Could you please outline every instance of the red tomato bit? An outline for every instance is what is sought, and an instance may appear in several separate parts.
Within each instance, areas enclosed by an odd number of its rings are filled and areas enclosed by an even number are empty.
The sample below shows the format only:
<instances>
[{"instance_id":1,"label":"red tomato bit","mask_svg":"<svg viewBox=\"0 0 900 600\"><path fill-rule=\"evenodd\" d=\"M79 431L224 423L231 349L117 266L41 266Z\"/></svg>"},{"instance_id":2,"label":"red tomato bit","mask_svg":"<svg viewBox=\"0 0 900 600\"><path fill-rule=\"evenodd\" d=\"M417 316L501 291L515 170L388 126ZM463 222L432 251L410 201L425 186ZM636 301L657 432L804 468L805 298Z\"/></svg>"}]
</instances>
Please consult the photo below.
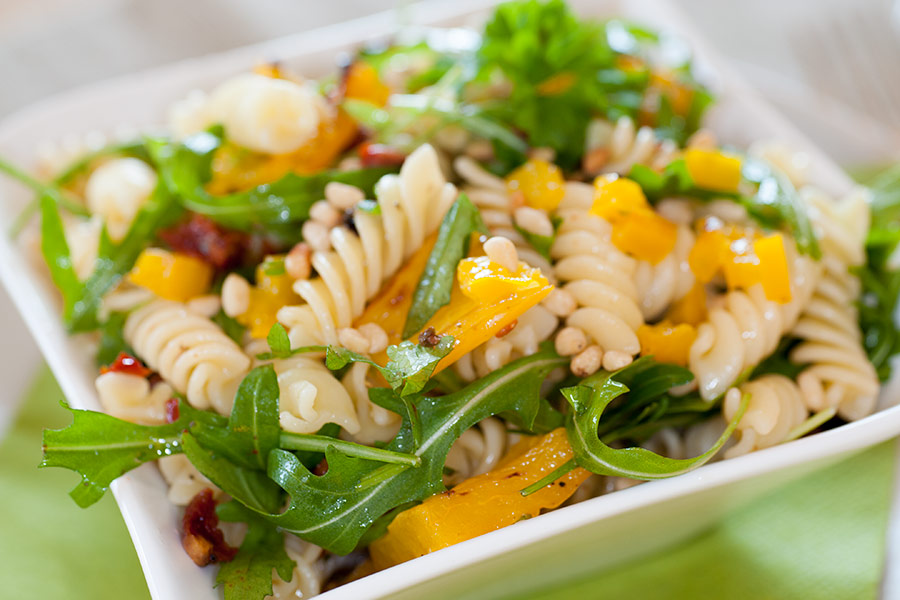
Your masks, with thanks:
<instances>
[{"instance_id":1,"label":"red tomato bit","mask_svg":"<svg viewBox=\"0 0 900 600\"><path fill-rule=\"evenodd\" d=\"M237 548L231 547L225 542L223 533L218 526L218 517L215 511L216 503L211 489L206 488L195 495L186 508L183 519L183 546L186 552L197 565L201 567L211 563L232 561L237 552Z\"/></svg>"},{"instance_id":2,"label":"red tomato bit","mask_svg":"<svg viewBox=\"0 0 900 600\"><path fill-rule=\"evenodd\" d=\"M124 352L120 353L112 364L100 368L101 375L110 372L116 372L134 375L141 377L146 377L153 372L141 363L138 359Z\"/></svg>"},{"instance_id":3,"label":"red tomato bit","mask_svg":"<svg viewBox=\"0 0 900 600\"><path fill-rule=\"evenodd\" d=\"M176 422L180 417L179 402L177 398L169 398L165 403L165 408L166 422L170 424Z\"/></svg>"},{"instance_id":4,"label":"red tomato bit","mask_svg":"<svg viewBox=\"0 0 900 600\"><path fill-rule=\"evenodd\" d=\"M366 142L362 144L358 147L358 152L364 167L394 167L402 165L406 157L403 153L389 146L382 144Z\"/></svg>"}]
</instances>

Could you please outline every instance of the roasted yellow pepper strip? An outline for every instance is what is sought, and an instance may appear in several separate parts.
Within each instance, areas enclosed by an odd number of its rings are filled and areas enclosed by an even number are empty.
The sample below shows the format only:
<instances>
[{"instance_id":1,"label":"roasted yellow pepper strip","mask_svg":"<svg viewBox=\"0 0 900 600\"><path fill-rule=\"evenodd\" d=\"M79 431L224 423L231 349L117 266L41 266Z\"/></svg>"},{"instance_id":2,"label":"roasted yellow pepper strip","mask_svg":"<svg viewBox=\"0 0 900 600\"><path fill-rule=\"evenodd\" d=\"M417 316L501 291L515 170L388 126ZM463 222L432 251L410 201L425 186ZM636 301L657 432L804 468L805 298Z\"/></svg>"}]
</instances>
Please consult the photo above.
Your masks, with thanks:
<instances>
[{"instance_id":1,"label":"roasted yellow pepper strip","mask_svg":"<svg viewBox=\"0 0 900 600\"><path fill-rule=\"evenodd\" d=\"M377 106L385 106L391 93L390 88L381 81L375 68L368 63L361 61L356 61L350 67L346 77L344 97L367 101Z\"/></svg>"},{"instance_id":2,"label":"roasted yellow pepper strip","mask_svg":"<svg viewBox=\"0 0 900 600\"><path fill-rule=\"evenodd\" d=\"M674 325L670 322L664 321L653 325L643 325L638 329L637 333L641 346L641 355L653 355L657 361L686 366L688 362L690 348L696 338L697 334L695 327L685 323Z\"/></svg>"},{"instance_id":3,"label":"roasted yellow pepper strip","mask_svg":"<svg viewBox=\"0 0 900 600\"><path fill-rule=\"evenodd\" d=\"M716 150L708 150L697 148L690 148L684 151L684 158L687 169L695 183L700 187L711 190L729 192L737 192L741 179L741 171L742 165L740 157Z\"/></svg>"},{"instance_id":4,"label":"roasted yellow pepper strip","mask_svg":"<svg viewBox=\"0 0 900 600\"><path fill-rule=\"evenodd\" d=\"M754 251L759 260L762 285L768 300L784 304L790 302L792 298L788 266L784 240L782 234L777 233L755 240L753 244Z\"/></svg>"},{"instance_id":5,"label":"roasted yellow pepper strip","mask_svg":"<svg viewBox=\"0 0 900 600\"><path fill-rule=\"evenodd\" d=\"M706 321L708 313L707 306L707 295L705 285L697 281L688 293L680 299L674 302L666 314L666 320L676 324L686 323L690 325L697 326Z\"/></svg>"},{"instance_id":6,"label":"roasted yellow pepper strip","mask_svg":"<svg viewBox=\"0 0 900 600\"><path fill-rule=\"evenodd\" d=\"M590 473L582 468L576 468L556 481L527 496L520 495L522 489L546 476L572 458L572 451L564 429L560 428L542 436L529 436L512 448L510 452L495 470L466 480L448 491L428 498L421 504L399 514L389 527L387 534L369 546L374 565L380 569L392 566L515 523L525 518L536 516L543 510L557 507L573 494Z\"/></svg>"},{"instance_id":7,"label":"roasted yellow pepper strip","mask_svg":"<svg viewBox=\"0 0 900 600\"><path fill-rule=\"evenodd\" d=\"M213 275L213 269L211 265L195 257L186 254L170 252L159 248L147 248L140 254L128 276L132 283L148 289L161 298L182 302L189 300L206 292L209 288Z\"/></svg>"},{"instance_id":8,"label":"roasted yellow pepper strip","mask_svg":"<svg viewBox=\"0 0 900 600\"><path fill-rule=\"evenodd\" d=\"M612 241L618 249L636 258L656 264L665 258L673 249L677 240L677 226L656 213L650 206L639 184L626 178L604 175L595 179L594 199L590 213L601 217L612 225Z\"/></svg>"},{"instance_id":9,"label":"roasted yellow pepper strip","mask_svg":"<svg viewBox=\"0 0 900 600\"><path fill-rule=\"evenodd\" d=\"M516 321L523 313L546 297L553 287L538 269L521 266L513 278L516 282L509 281L509 271L481 257L476 259L464 259L460 264L472 264L466 261L482 261L480 277L476 288L493 295L469 297L461 288L458 281L454 283L450 302L431 317L422 330L433 328L437 335L452 335L456 341L455 349L437 365L435 372L439 372ZM392 279L354 323L376 322L387 332L390 345L403 341L401 336L414 291L434 243L433 238L422 247ZM385 364L389 357L383 352L372 356L377 363ZM416 343L420 332L408 339Z\"/></svg>"},{"instance_id":10,"label":"roasted yellow pepper strip","mask_svg":"<svg viewBox=\"0 0 900 600\"><path fill-rule=\"evenodd\" d=\"M255 338L262 339L267 336L271 328L277 321L277 313L283 306L301 303L303 300L292 289L293 280L290 276L284 273L272 275L266 273L271 263L281 257L267 257L267 259L256 268L256 285L250 289L250 298L248 310L235 318L238 322L248 328L250 335Z\"/></svg>"}]
</instances>

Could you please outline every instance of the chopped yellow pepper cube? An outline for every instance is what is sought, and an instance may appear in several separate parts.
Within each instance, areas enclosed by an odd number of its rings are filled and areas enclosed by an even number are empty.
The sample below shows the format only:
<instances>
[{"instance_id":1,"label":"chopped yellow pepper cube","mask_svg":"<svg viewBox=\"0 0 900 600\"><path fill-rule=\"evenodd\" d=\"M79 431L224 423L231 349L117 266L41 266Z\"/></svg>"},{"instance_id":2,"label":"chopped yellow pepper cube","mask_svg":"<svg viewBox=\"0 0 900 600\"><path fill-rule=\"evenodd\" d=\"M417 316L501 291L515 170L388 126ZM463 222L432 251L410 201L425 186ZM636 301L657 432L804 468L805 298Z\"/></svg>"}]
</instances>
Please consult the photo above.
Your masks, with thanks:
<instances>
[{"instance_id":1,"label":"chopped yellow pepper cube","mask_svg":"<svg viewBox=\"0 0 900 600\"><path fill-rule=\"evenodd\" d=\"M754 251L759 260L762 285L768 300L784 304L790 302L792 298L789 273L783 237L779 232L756 240L752 243Z\"/></svg>"},{"instance_id":2,"label":"chopped yellow pepper cube","mask_svg":"<svg viewBox=\"0 0 900 600\"><path fill-rule=\"evenodd\" d=\"M269 267L276 257L270 257L256 268L256 286L250 289L250 299L248 309L245 313L237 316L236 320L247 328L252 337L260 339L265 338L277 320L277 313L283 306L301 303L301 299L292 289L293 279L285 273L275 274L268 274Z\"/></svg>"},{"instance_id":3,"label":"chopped yellow pepper cube","mask_svg":"<svg viewBox=\"0 0 900 600\"><path fill-rule=\"evenodd\" d=\"M527 496L520 495L522 489L546 476L572 458L573 453L564 429L560 428L542 436L528 436L515 446L495 469L487 473L468 479L446 492L429 497L422 503L399 514L388 528L387 534L369 547L375 567L383 569L515 523L525 518L536 516L543 510L557 507L570 497L591 473L578 467L556 481Z\"/></svg>"},{"instance_id":4,"label":"chopped yellow pepper cube","mask_svg":"<svg viewBox=\"0 0 900 600\"><path fill-rule=\"evenodd\" d=\"M541 287L541 283L534 277L535 273L540 274L540 270L529 267L525 262L519 262L519 266L516 272L512 272L485 256L462 259L457 266L457 279L460 289L465 296L484 304L493 304L501 301L508 296L522 292L530 288Z\"/></svg>"},{"instance_id":5,"label":"chopped yellow pepper cube","mask_svg":"<svg viewBox=\"0 0 900 600\"><path fill-rule=\"evenodd\" d=\"M676 324L685 323L691 325L696 326L705 321L708 313L707 306L707 295L705 285L698 281L696 281L693 287L680 299L674 302L666 314L666 320Z\"/></svg>"},{"instance_id":6,"label":"chopped yellow pepper cube","mask_svg":"<svg viewBox=\"0 0 900 600\"><path fill-rule=\"evenodd\" d=\"M719 191L726 191L730 192L737 191L741 180L741 169L742 165L740 157L719 151L696 148L688 148L684 153L684 158L687 169L693 180L699 187Z\"/></svg>"},{"instance_id":7,"label":"chopped yellow pepper cube","mask_svg":"<svg viewBox=\"0 0 900 600\"><path fill-rule=\"evenodd\" d=\"M626 218L613 224L612 241L618 249L640 260L648 261L654 264L658 263L671 253L676 243L678 232L676 225L650 210L641 210L631 214Z\"/></svg>"},{"instance_id":8,"label":"chopped yellow pepper cube","mask_svg":"<svg viewBox=\"0 0 900 600\"><path fill-rule=\"evenodd\" d=\"M685 323L674 325L667 320L654 325L643 325L636 331L640 342L642 355L653 355L657 361L687 366L691 347L697 335L695 327Z\"/></svg>"},{"instance_id":9,"label":"chopped yellow pepper cube","mask_svg":"<svg viewBox=\"0 0 900 600\"><path fill-rule=\"evenodd\" d=\"M386 105L391 92L389 87L380 80L378 73L374 67L365 61L355 61L349 68L345 84L344 97L367 101L377 106L382 106Z\"/></svg>"},{"instance_id":10,"label":"chopped yellow pepper cube","mask_svg":"<svg viewBox=\"0 0 900 600\"><path fill-rule=\"evenodd\" d=\"M213 275L213 269L211 265L195 257L186 254L170 252L159 248L147 248L140 254L128 276L132 283L148 289L161 298L183 302L205 293L209 288Z\"/></svg>"},{"instance_id":11,"label":"chopped yellow pepper cube","mask_svg":"<svg viewBox=\"0 0 900 600\"><path fill-rule=\"evenodd\" d=\"M600 217L612 223L637 211L650 209L646 196L638 183L630 179L608 175L601 175L594 180L594 198L590 213Z\"/></svg>"},{"instance_id":12,"label":"chopped yellow pepper cube","mask_svg":"<svg viewBox=\"0 0 900 600\"><path fill-rule=\"evenodd\" d=\"M688 256L689 265L697 280L702 283L707 283L712 280L723 265L730 257L729 245L730 241L725 234L717 230L704 231L699 234Z\"/></svg>"},{"instance_id":13,"label":"chopped yellow pepper cube","mask_svg":"<svg viewBox=\"0 0 900 600\"><path fill-rule=\"evenodd\" d=\"M526 204L531 207L541 209L549 212L555 210L563 199L565 192L565 182L561 171L558 166L540 159L531 159L510 173L506 178L508 193L513 194L521 193Z\"/></svg>"}]
</instances>

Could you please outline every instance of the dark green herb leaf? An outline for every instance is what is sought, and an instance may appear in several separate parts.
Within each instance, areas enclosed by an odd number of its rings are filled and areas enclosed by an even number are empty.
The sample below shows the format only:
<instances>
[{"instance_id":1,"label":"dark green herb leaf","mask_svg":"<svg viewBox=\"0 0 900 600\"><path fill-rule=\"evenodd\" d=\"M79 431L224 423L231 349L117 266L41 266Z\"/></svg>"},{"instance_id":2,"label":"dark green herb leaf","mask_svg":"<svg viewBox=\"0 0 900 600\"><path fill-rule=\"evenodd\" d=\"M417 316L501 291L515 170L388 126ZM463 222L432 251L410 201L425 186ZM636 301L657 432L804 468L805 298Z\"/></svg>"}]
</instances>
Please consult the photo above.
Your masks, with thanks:
<instances>
[{"instance_id":1,"label":"dark green herb leaf","mask_svg":"<svg viewBox=\"0 0 900 600\"><path fill-rule=\"evenodd\" d=\"M730 436L743 414L749 397L745 397L740 409L723 434L711 448L699 456L691 459L673 459L662 456L640 447L617 449L612 448L602 441L598 435L602 414L611 401L630 391L625 384L617 380L617 375L635 382L640 381L640 372L629 374L627 368L618 372L593 376L583 381L581 385L563 389L562 393L574 410L567 423L567 433L575 455L575 462L580 466L598 474L628 477L638 479L655 479L671 477L690 471L704 464L715 455ZM637 366L636 370L649 368L645 365Z\"/></svg>"},{"instance_id":2,"label":"dark green herb leaf","mask_svg":"<svg viewBox=\"0 0 900 600\"><path fill-rule=\"evenodd\" d=\"M42 195L40 199L41 213L41 250L50 272L51 278L63 296L64 306L64 318L69 321L75 311L81 295L82 285L74 271L62 221L56 203L49 195Z\"/></svg>"},{"instance_id":3,"label":"dark green herb leaf","mask_svg":"<svg viewBox=\"0 0 900 600\"><path fill-rule=\"evenodd\" d=\"M446 214L440 226L437 239L415 290L402 335L407 339L422 329L430 318L442 307L449 304L457 265L467 253L471 235L476 232L488 233L478 210L465 194L462 192Z\"/></svg>"},{"instance_id":4,"label":"dark green herb leaf","mask_svg":"<svg viewBox=\"0 0 900 600\"><path fill-rule=\"evenodd\" d=\"M220 518L224 521L248 523L248 530L234 560L220 564L216 579L216 586L222 586L225 600L262 600L273 593L272 574L274 569L283 581L291 581L296 563L287 555L284 545L284 535L273 525L262 519L236 502L231 501L218 507L217 512Z\"/></svg>"},{"instance_id":5,"label":"dark green herb leaf","mask_svg":"<svg viewBox=\"0 0 900 600\"><path fill-rule=\"evenodd\" d=\"M123 352L134 356L134 352L124 340L124 324L128 314L124 312L112 312L100 328L100 341L98 350L95 359L96 366L105 366L113 363L122 351Z\"/></svg>"},{"instance_id":6,"label":"dark green herb leaf","mask_svg":"<svg viewBox=\"0 0 900 600\"><path fill-rule=\"evenodd\" d=\"M226 428L198 423L191 430L198 440L207 448L214 450L220 455L243 467L264 470L270 450L279 446L280 427L279 422L279 390L277 378L274 369L271 365L264 365L254 369L243 379L237 392L233 409Z\"/></svg>"},{"instance_id":7,"label":"dark green herb leaf","mask_svg":"<svg viewBox=\"0 0 900 600\"><path fill-rule=\"evenodd\" d=\"M61 430L45 430L43 436L43 459L39 467L62 467L78 472L83 479L70 494L79 506L87 507L101 498L113 480L146 462L153 461L161 457L181 452L180 445L181 434L190 424L196 413L185 404L180 402L181 417L172 424L157 426L144 426L131 423L97 412L73 409L63 404L74 416L73 424Z\"/></svg>"},{"instance_id":8,"label":"dark green herb leaf","mask_svg":"<svg viewBox=\"0 0 900 600\"><path fill-rule=\"evenodd\" d=\"M538 391L547 372L567 362L551 351L547 350L514 362L454 394L438 397L419 396L414 401L422 423L422 442L413 454L421 458L422 466L417 468L391 464L385 465L349 457L333 449L326 453L329 469L325 475L316 477L291 453L276 449L270 454L269 475L290 494L291 502L284 513L263 513L264 517L280 527L336 553L343 554L354 549L365 532L378 517L401 505L419 500L443 490L442 477L443 465L449 448L462 432L483 419L498 413L517 412L525 424L533 423L540 406ZM409 421L405 419L400 432L387 446L388 451L408 452L414 446ZM251 498L243 499L241 490L223 488L244 505L254 504Z\"/></svg>"},{"instance_id":9,"label":"dark green herb leaf","mask_svg":"<svg viewBox=\"0 0 900 600\"><path fill-rule=\"evenodd\" d=\"M230 338L239 344L243 343L244 332L246 328L233 318L226 315L223 310L220 309L218 313L212 317L212 321L219 325L226 334Z\"/></svg>"},{"instance_id":10,"label":"dark green herb leaf","mask_svg":"<svg viewBox=\"0 0 900 600\"><path fill-rule=\"evenodd\" d=\"M273 355L278 358L285 358L291 355L291 344L286 330L280 323L276 323L271 328L267 336L267 342Z\"/></svg>"}]
</instances>

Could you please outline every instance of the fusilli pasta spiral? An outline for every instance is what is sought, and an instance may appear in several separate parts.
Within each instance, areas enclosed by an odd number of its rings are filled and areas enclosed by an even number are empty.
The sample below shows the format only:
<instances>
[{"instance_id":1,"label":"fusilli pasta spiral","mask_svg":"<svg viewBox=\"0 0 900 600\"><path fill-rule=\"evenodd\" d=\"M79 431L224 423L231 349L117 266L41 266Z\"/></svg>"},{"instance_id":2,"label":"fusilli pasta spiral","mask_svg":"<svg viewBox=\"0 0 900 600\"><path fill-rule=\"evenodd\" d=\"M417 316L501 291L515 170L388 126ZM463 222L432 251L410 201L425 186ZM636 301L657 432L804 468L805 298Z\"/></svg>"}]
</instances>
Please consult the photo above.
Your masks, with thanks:
<instances>
[{"instance_id":1,"label":"fusilli pasta spiral","mask_svg":"<svg viewBox=\"0 0 900 600\"><path fill-rule=\"evenodd\" d=\"M269 600L283 600L312 597L321 593L325 578L325 570L323 562L323 550L319 547L304 541L293 535L285 534L285 550L289 557L296 562L290 581L284 582L273 570L273 591L272 595L265 597Z\"/></svg>"},{"instance_id":2,"label":"fusilli pasta spiral","mask_svg":"<svg viewBox=\"0 0 900 600\"><path fill-rule=\"evenodd\" d=\"M634 278L640 300L640 307L646 320L655 320L673 303L688 293L694 284L695 278L688 262L688 257L695 241L695 236L688 226L680 224L675 246L670 254L656 264L641 260L637 261Z\"/></svg>"},{"instance_id":3,"label":"fusilli pasta spiral","mask_svg":"<svg viewBox=\"0 0 900 600\"><path fill-rule=\"evenodd\" d=\"M177 391L185 395L192 406L201 409L212 408L222 414L230 414L237 388L250 367L250 359L213 321L189 311L183 304L162 300L157 300L139 308L128 316L124 328L124 338L141 359Z\"/></svg>"},{"instance_id":4,"label":"fusilli pasta spiral","mask_svg":"<svg viewBox=\"0 0 900 600\"><path fill-rule=\"evenodd\" d=\"M793 327L812 294L819 276L820 266L812 259L797 253L792 240L785 238L785 249L787 253L791 285L791 301L783 305L767 299L761 285L757 284L748 290L733 290L716 299L711 306L707 321L698 326L696 339L690 349L689 367L697 379L701 396L705 399L710 400L724 394L746 368L754 366L774 351L783 335Z\"/></svg>"},{"instance_id":5,"label":"fusilli pasta spiral","mask_svg":"<svg viewBox=\"0 0 900 600\"><path fill-rule=\"evenodd\" d=\"M330 232L332 250L313 252L311 263L319 277L294 282L294 291L306 301L306 305L283 307L277 317L288 328L293 346L321 343L337 344L337 329L352 326L352 321L364 311L365 304L417 249L421 247L426 237L437 229L445 212L456 198L456 188L444 180L435 150L430 145L423 145L407 157L398 175L386 175L377 184L376 193L381 211L379 215L357 211L354 215L355 233L345 226L334 227Z\"/></svg>"},{"instance_id":6,"label":"fusilli pasta spiral","mask_svg":"<svg viewBox=\"0 0 900 600\"><path fill-rule=\"evenodd\" d=\"M302 355L275 361L274 366L277 374L280 391L280 424L284 430L296 433L314 433L327 423L336 423L351 434L359 433L360 425L353 401L347 391L325 366L320 359Z\"/></svg>"},{"instance_id":7,"label":"fusilli pasta spiral","mask_svg":"<svg viewBox=\"0 0 900 600\"><path fill-rule=\"evenodd\" d=\"M785 376L770 373L731 389L726 393L723 405L723 417L730 421L738 411L743 394L750 394L748 406L737 427L738 442L726 451L725 457L730 458L775 445L785 441L791 431L803 423L809 415L802 392L796 383Z\"/></svg>"},{"instance_id":8,"label":"fusilli pasta spiral","mask_svg":"<svg viewBox=\"0 0 900 600\"><path fill-rule=\"evenodd\" d=\"M622 116L614 124L602 119L595 119L590 123L586 137L587 155L590 156L592 152L600 151L604 153L603 160L597 162L598 169L591 169L591 174L602 173L612 173L627 174L635 164L641 164L660 169L670 163L678 151L677 145L671 140L659 140L651 127L643 126L638 128L630 117Z\"/></svg>"},{"instance_id":9,"label":"fusilli pasta spiral","mask_svg":"<svg viewBox=\"0 0 900 600\"><path fill-rule=\"evenodd\" d=\"M173 390L168 384L161 382L152 387L145 377L126 373L110 371L97 376L95 385L101 405L107 413L117 418L138 424L151 425L166 423L166 402L173 397Z\"/></svg>"},{"instance_id":10,"label":"fusilli pasta spiral","mask_svg":"<svg viewBox=\"0 0 900 600\"><path fill-rule=\"evenodd\" d=\"M186 506L196 494L207 488L212 490L217 497L223 493L196 469L187 457L182 454L177 454L160 458L157 462L158 467L163 477L169 486L168 497L169 501L178 506Z\"/></svg>"},{"instance_id":11,"label":"fusilli pasta spiral","mask_svg":"<svg viewBox=\"0 0 900 600\"><path fill-rule=\"evenodd\" d=\"M445 484L454 485L473 476L488 472L497 465L510 445L510 435L502 421L492 417L481 421L478 425L467 430L460 436L450 449L445 463L446 467L453 470L453 474L445 476Z\"/></svg>"},{"instance_id":12,"label":"fusilli pasta spiral","mask_svg":"<svg viewBox=\"0 0 900 600\"><path fill-rule=\"evenodd\" d=\"M354 404L359 425L359 429L353 436L354 440L360 443L369 444L379 441L386 442L393 438L399 429L401 421L399 415L374 404L369 399L368 391L369 387L367 380L370 366L364 363L354 363L344 376L341 382Z\"/></svg>"},{"instance_id":13,"label":"fusilli pasta spiral","mask_svg":"<svg viewBox=\"0 0 900 600\"><path fill-rule=\"evenodd\" d=\"M554 266L557 278L566 284L562 287L575 298L578 307L566 320L566 325L580 328L605 351L613 350L635 355L640 349L636 331L644 321L639 304L638 292L633 279L637 261L618 250L611 241L611 227L606 221L584 209L565 209L557 212L564 219L551 249L551 255L556 261Z\"/></svg>"}]
</instances>

